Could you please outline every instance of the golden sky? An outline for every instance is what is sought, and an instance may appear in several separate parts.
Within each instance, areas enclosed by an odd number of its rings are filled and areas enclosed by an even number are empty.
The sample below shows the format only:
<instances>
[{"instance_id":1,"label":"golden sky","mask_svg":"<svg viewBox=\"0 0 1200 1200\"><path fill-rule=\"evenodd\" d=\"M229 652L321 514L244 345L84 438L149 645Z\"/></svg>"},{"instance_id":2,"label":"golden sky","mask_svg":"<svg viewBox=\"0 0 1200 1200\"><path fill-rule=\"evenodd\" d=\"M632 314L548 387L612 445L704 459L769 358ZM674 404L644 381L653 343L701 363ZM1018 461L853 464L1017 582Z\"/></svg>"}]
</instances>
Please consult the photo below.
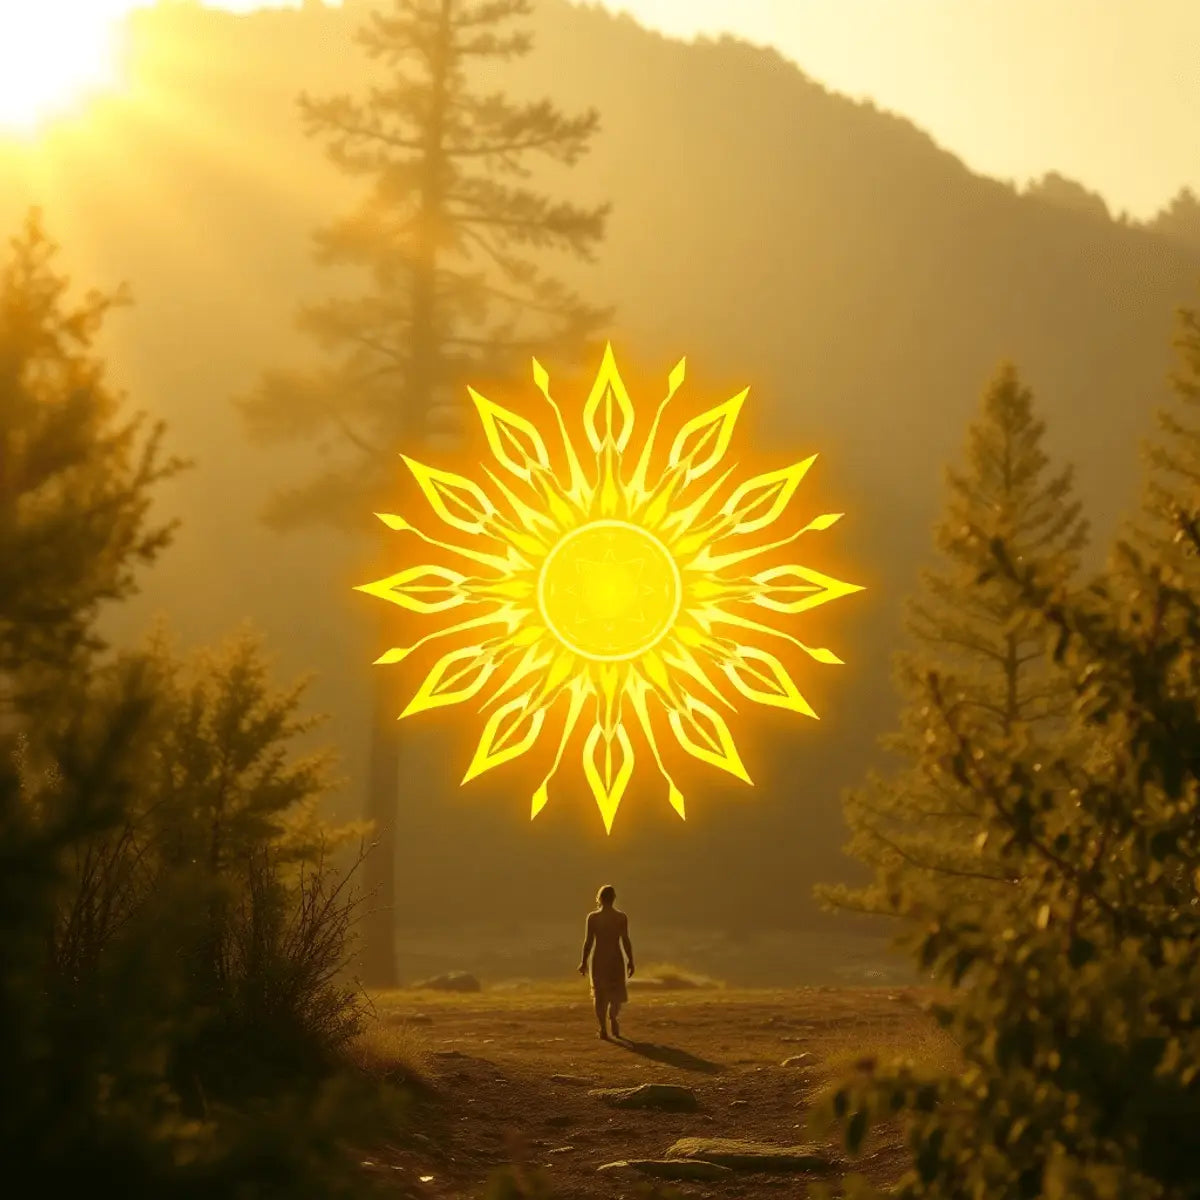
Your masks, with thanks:
<instances>
[{"instance_id":1,"label":"golden sky","mask_svg":"<svg viewBox=\"0 0 1200 1200\"><path fill-rule=\"evenodd\" d=\"M681 37L724 31L776 48L825 85L907 116L978 172L1020 182L1054 169L1101 193L1115 212L1126 209L1136 217L1149 216L1185 184L1200 192L1200 66L1200 0L611 0L605 7L627 12L644 24Z\"/></svg>"},{"instance_id":2,"label":"golden sky","mask_svg":"<svg viewBox=\"0 0 1200 1200\"><path fill-rule=\"evenodd\" d=\"M1148 217L1185 184L1200 192L1200 146L1195 119L1200 110L1200 71L1195 64L1200 43L1200 0L604 0L603 7L628 13L647 26L681 38L725 32L774 47L823 84L908 117L977 171L1020 183L1054 169L1102 193L1113 211ZM140 0L0 0L0 121L10 125L30 121L51 107L38 90L67 91L46 74L47 56L37 46L56 46L58 70L93 77L104 73L95 61L104 23ZM221 7L242 10L257 7L255 0L210 0ZM275 6L300 0L271 0Z\"/></svg>"}]
</instances>

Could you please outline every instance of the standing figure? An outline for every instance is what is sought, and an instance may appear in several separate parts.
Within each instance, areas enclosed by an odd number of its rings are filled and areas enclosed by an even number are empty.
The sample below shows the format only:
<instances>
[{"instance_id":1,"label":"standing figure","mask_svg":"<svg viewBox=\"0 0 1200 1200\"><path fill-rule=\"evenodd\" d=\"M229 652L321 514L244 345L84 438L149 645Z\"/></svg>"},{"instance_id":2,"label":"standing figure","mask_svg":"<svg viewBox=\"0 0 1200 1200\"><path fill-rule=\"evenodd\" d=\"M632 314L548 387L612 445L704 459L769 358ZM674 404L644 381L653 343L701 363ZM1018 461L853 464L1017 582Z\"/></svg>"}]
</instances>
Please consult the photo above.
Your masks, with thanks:
<instances>
[{"instance_id":1,"label":"standing figure","mask_svg":"<svg viewBox=\"0 0 1200 1200\"><path fill-rule=\"evenodd\" d=\"M629 936L627 915L614 907L616 892L614 886L606 885L599 890L597 897L598 908L587 916L585 941L578 970L582 976L588 971L588 957L591 952L591 988L596 1016L599 1023L599 1038L607 1040L609 1036L606 1018L614 1038L621 1037L618 1018L621 1005L627 1001L626 977L634 974L633 952Z\"/></svg>"}]
</instances>

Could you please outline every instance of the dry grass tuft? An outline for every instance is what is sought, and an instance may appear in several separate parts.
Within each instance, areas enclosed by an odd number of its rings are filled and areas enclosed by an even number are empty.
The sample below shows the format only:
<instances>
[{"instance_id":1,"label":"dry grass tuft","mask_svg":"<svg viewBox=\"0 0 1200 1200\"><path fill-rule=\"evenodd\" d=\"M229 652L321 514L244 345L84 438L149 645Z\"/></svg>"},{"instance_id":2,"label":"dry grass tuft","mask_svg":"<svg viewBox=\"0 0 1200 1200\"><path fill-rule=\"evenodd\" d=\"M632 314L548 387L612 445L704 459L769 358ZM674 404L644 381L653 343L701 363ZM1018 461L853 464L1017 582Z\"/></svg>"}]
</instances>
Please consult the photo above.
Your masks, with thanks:
<instances>
[{"instance_id":1,"label":"dry grass tuft","mask_svg":"<svg viewBox=\"0 0 1200 1200\"><path fill-rule=\"evenodd\" d=\"M811 1099L819 1103L855 1074L873 1073L877 1068L901 1064L938 1073L951 1073L961 1068L963 1063L959 1047L949 1035L930 1020L915 1027L911 1024L869 1020L838 1033L835 1027L826 1033L816 1067L819 1085Z\"/></svg>"},{"instance_id":2,"label":"dry grass tuft","mask_svg":"<svg viewBox=\"0 0 1200 1200\"><path fill-rule=\"evenodd\" d=\"M373 1021L347 1046L347 1056L352 1063L366 1074L392 1085L409 1087L420 1091L431 1092L435 1090L434 1077L425 1043L417 1029L406 1022L391 1022Z\"/></svg>"}]
</instances>

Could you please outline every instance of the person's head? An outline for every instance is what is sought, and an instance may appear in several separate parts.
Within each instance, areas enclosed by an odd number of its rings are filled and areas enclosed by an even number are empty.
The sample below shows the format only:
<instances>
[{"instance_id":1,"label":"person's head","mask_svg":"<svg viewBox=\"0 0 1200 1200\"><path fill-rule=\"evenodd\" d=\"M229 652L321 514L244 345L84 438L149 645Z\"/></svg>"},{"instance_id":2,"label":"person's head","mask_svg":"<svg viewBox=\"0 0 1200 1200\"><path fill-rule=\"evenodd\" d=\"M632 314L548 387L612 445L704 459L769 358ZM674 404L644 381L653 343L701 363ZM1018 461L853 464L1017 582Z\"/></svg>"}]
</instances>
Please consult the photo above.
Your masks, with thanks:
<instances>
[{"instance_id":1,"label":"person's head","mask_svg":"<svg viewBox=\"0 0 1200 1200\"><path fill-rule=\"evenodd\" d=\"M612 885L606 884L599 889L597 896L597 901L600 906L605 908L610 907L615 903L616 895L616 890Z\"/></svg>"}]
</instances>

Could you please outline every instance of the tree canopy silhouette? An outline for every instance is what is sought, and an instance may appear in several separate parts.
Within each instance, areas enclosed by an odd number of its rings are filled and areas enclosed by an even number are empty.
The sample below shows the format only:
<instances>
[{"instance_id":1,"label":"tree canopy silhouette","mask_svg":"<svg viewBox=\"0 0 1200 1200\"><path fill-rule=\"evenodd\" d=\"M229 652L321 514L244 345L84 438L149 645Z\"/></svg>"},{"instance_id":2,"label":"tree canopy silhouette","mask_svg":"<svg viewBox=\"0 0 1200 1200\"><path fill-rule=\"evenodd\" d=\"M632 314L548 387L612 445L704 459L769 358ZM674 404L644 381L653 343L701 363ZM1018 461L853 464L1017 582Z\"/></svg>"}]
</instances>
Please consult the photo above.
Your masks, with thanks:
<instances>
[{"instance_id":1,"label":"tree canopy silhouette","mask_svg":"<svg viewBox=\"0 0 1200 1200\"><path fill-rule=\"evenodd\" d=\"M603 233L607 206L583 209L522 185L535 154L570 166L583 154L600 121L595 111L568 118L547 101L519 104L478 87L478 64L522 57L532 47L529 32L508 27L511 19L531 13L529 0L398 0L390 14L373 12L357 37L370 58L386 67L386 78L359 101L347 95L299 100L306 131L324 141L337 168L370 184L360 206L317 232L317 256L323 264L365 270L371 288L355 298L334 298L302 309L299 324L332 359L316 371L271 371L240 405L252 435L264 441L332 437L342 455L323 442L331 461L321 476L277 496L268 517L283 526L319 519L361 528L401 449L455 442L460 429L461 390L474 368L490 379L511 369L516 355L579 347L603 316L546 273L538 260L547 250L587 257ZM374 899L364 949L363 973L376 985L394 984L395 831L399 757L389 699L375 682L366 809L378 839L365 873Z\"/></svg>"},{"instance_id":2,"label":"tree canopy silhouette","mask_svg":"<svg viewBox=\"0 0 1200 1200\"><path fill-rule=\"evenodd\" d=\"M15 701L0 723L0 1078L0 1150L13 1178L35 1179L50 1196L90 1190L181 1198L246 1191L265 1196L344 1195L353 1188L340 1138L378 1109L348 1070L337 1075L338 1054L358 1028L358 1002L340 978L355 901L321 856L328 838L313 809L327 782L324 758L296 754L292 742L310 724L298 716L300 689L273 689L256 642L240 638L224 656L177 665L161 642L142 652L109 653L96 627L99 602L130 595L137 563L155 558L174 528L146 520L155 485L181 465L160 455L161 425L147 436L104 382L105 366L91 342L112 300L94 293L75 305L53 263L55 248L34 215L0 269L0 575L0 665ZM245 1098L253 1092L272 1096L269 1116Z\"/></svg>"},{"instance_id":3,"label":"tree canopy silhouette","mask_svg":"<svg viewBox=\"0 0 1200 1200\"><path fill-rule=\"evenodd\" d=\"M936 671L927 676L926 767L976 796L986 844L1010 867L1010 893L967 900L950 890L931 897L899 882L893 900L916 960L946 992L933 1011L962 1050L961 1065L939 1072L900 1062L863 1062L861 1075L835 1092L824 1113L842 1122L846 1145L857 1154L872 1126L898 1117L906 1126L911 1165L890 1195L937 1200L968 1195L1041 1197L1102 1196L1180 1200L1197 1196L1200 1165L1193 1129L1200 1118L1200 1045L1194 1008L1200 962L1200 824L1196 814L1200 788L1200 605L1195 591L1171 581L1160 564L1127 545L1118 547L1119 569L1078 598L1018 563L1001 539L990 540L997 566L1042 623L1071 682L1083 741L1040 746L1018 735L963 725ZM860 1200L885 1194L851 1179L842 1194ZM1200 525L1181 518L1180 531L1200 553Z\"/></svg>"},{"instance_id":4,"label":"tree canopy silhouette","mask_svg":"<svg viewBox=\"0 0 1200 1200\"><path fill-rule=\"evenodd\" d=\"M884 913L893 912L897 877L933 890L940 897L1010 882L1009 866L982 852L978 840L985 832L976 798L947 774L924 771L924 745L928 723L925 677L931 669L940 672L958 718L966 726L1010 735L1019 727L1034 737L1062 736L1070 704L1066 682L1046 665L1045 632L1025 613L1018 593L999 578L982 585L977 578L989 561L987 544L974 530L1005 539L1019 562L1064 585L1073 577L1087 533L1068 467L1054 471L1042 446L1045 424L1035 416L1032 392L1006 364L987 387L979 416L968 430L965 468L947 471L945 512L934 529L940 562L922 573L920 593L907 602L907 629L913 648L897 655L893 677L904 703L901 731L882 743L900 759L898 774L874 774L865 786L846 795L845 812L853 836L846 850L875 870L875 880L864 889L822 888L819 893L836 905Z\"/></svg>"},{"instance_id":5,"label":"tree canopy silhouette","mask_svg":"<svg viewBox=\"0 0 1200 1200\"><path fill-rule=\"evenodd\" d=\"M298 323L331 361L319 369L271 371L240 405L250 433L262 442L315 438L352 456L301 488L280 494L269 515L279 526L326 519L360 527L370 498L389 479L398 449L431 439L453 442L465 380L502 374L518 355L578 348L605 316L558 282L541 263L547 250L588 258L603 234L608 205L582 209L524 185L532 155L574 165L600 126L596 111L566 117L547 101L519 104L477 85L480 63L523 57L532 46L530 33L507 28L510 19L531 13L530 0L398 0L391 15L372 11L357 40L387 74L362 100L344 94L322 99L301 95L300 106L307 135L323 140L334 165L368 184L360 205L316 232L316 256L321 265L362 270L370 280L369 291L303 306Z\"/></svg>"},{"instance_id":6,"label":"tree canopy silhouette","mask_svg":"<svg viewBox=\"0 0 1200 1200\"><path fill-rule=\"evenodd\" d=\"M1180 516L1194 518L1200 514L1200 310L1189 306L1178 311L1176 340L1177 364L1171 378L1174 403L1156 412L1158 434L1146 447L1146 472L1141 511L1135 523L1142 539L1152 547L1158 560L1184 574L1190 584L1200 578L1200 565L1188 540L1179 531Z\"/></svg>"},{"instance_id":7,"label":"tree canopy silhouette","mask_svg":"<svg viewBox=\"0 0 1200 1200\"><path fill-rule=\"evenodd\" d=\"M1166 517L1142 546L1118 542L1107 574L1079 591L1059 560L1032 555L1021 525L999 528L980 512L966 513L956 529L979 565L974 584L985 591L1000 585L1069 688L1072 736L1048 738L1026 723L975 720L951 674L927 669L912 693L919 770L930 783L974 800L975 857L1009 881L1003 889L933 888L912 873L892 871L886 898L918 967L940 987L932 1011L962 1052L948 1070L870 1059L823 1104L822 1118L840 1123L846 1147L857 1155L873 1127L899 1119L905 1127L910 1167L888 1195L936 1200L965 1196L1188 1198L1200 1195L1200 1157L1192 1131L1200 1117L1200 1042L1194 1006L1200 962L1200 575L1177 568L1178 556L1200 554L1200 520L1173 504L1175 537L1167 537ZM884 1194L852 1177L841 1194L856 1200ZM1069 508L1059 510L1064 529L1070 527Z\"/></svg>"},{"instance_id":8,"label":"tree canopy silhouette","mask_svg":"<svg viewBox=\"0 0 1200 1200\"><path fill-rule=\"evenodd\" d=\"M183 468L183 459L162 455L163 422L148 426L145 414L123 415L120 395L106 380L105 363L95 354L94 342L110 312L130 299L124 287L107 295L94 289L78 301L67 300L69 280L55 268L58 248L45 232L39 211L31 210L0 271L0 676L15 694L37 687L36 678L49 666L61 667L71 656L103 647L93 620L102 601L124 599L136 590L136 566L152 562L172 539L175 524L150 520L151 489Z\"/></svg>"}]
</instances>

